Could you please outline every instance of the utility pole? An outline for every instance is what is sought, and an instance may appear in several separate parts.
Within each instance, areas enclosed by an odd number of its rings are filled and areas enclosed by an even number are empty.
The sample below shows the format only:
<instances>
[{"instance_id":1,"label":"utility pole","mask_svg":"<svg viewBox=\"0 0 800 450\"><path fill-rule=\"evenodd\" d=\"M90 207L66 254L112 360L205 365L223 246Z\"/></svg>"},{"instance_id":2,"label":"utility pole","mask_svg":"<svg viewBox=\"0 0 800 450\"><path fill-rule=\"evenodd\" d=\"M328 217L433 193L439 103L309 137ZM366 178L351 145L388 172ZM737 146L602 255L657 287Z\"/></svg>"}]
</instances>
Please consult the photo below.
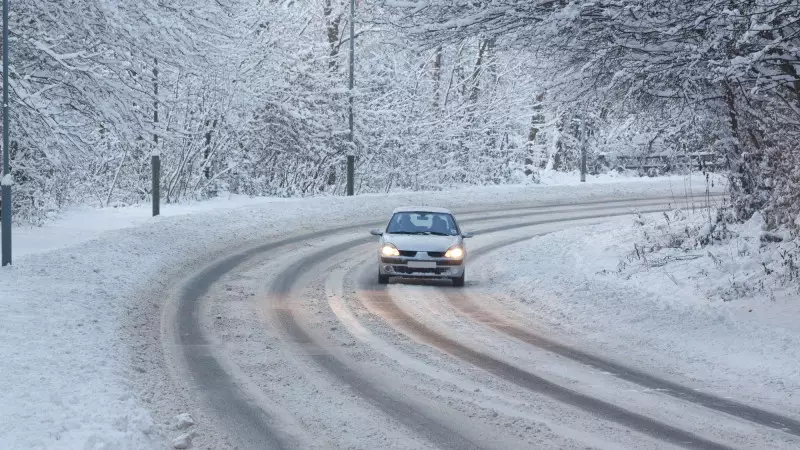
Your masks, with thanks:
<instances>
[{"instance_id":1,"label":"utility pole","mask_svg":"<svg viewBox=\"0 0 800 450\"><path fill-rule=\"evenodd\" d=\"M586 182L587 163L586 146L586 120L584 114L581 117L581 182Z\"/></svg>"},{"instance_id":2,"label":"utility pole","mask_svg":"<svg viewBox=\"0 0 800 450\"><path fill-rule=\"evenodd\" d=\"M350 0L350 23L349 78L349 148L347 158L347 196L354 196L354 150L355 146L354 137L354 98L353 94L354 84L354 61L355 45L354 38L355 0Z\"/></svg>"},{"instance_id":3,"label":"utility pole","mask_svg":"<svg viewBox=\"0 0 800 450\"><path fill-rule=\"evenodd\" d=\"M12 261L12 241L11 237L12 225L11 188L13 184L13 180L10 169L9 122L10 124L9 111L9 27L8 21L9 13L9 0L3 0L3 175L1 184L2 216L2 266L10 265Z\"/></svg>"}]
</instances>

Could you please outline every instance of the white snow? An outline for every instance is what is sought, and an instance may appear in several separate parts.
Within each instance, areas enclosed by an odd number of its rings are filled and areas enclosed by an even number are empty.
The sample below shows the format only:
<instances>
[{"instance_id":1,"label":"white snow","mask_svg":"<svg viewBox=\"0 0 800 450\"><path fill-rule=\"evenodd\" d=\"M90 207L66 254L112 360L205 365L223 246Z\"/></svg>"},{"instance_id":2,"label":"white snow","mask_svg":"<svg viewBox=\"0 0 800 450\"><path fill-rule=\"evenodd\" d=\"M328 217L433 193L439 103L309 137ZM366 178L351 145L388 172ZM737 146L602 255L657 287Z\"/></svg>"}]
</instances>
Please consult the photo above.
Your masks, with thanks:
<instances>
[{"instance_id":1,"label":"white snow","mask_svg":"<svg viewBox=\"0 0 800 450\"><path fill-rule=\"evenodd\" d=\"M4 175L0 181L0 185L3 186L14 186L14 179L12 173L7 173L9 174Z\"/></svg>"},{"instance_id":2,"label":"white snow","mask_svg":"<svg viewBox=\"0 0 800 450\"><path fill-rule=\"evenodd\" d=\"M188 413L183 413L178 415L174 418L175 428L181 430L188 428L195 425L195 421L193 417Z\"/></svg>"},{"instance_id":3,"label":"white snow","mask_svg":"<svg viewBox=\"0 0 800 450\"><path fill-rule=\"evenodd\" d=\"M508 186L457 189L452 191L359 196L354 198L324 197L305 199L252 199L237 197L185 205L162 205L163 217L151 218L147 206L72 210L40 228L15 228L14 266L0 269L0 297L3 303L3 324L0 328L0 448L155 448L168 442L169 424L156 423L147 407L148 397L130 382L146 369L138 366L134 348L150 336L131 337L125 333L144 326L130 322L142 307L136 294L163 271L179 268L194 256L223 250L248 241L345 224L349 225L383 220L395 206L413 203L435 204L456 209L491 205L497 207L517 202L562 203L608 198L683 195L684 178L666 179L620 179L591 182L579 188L572 186ZM703 185L699 176L694 185Z\"/></svg>"},{"instance_id":4,"label":"white snow","mask_svg":"<svg viewBox=\"0 0 800 450\"><path fill-rule=\"evenodd\" d=\"M502 292L489 292L490 297L561 339L590 350L593 354L612 355L623 363L643 368L705 391L796 415L800 409L800 367L797 363L800 358L800 305L797 281L786 283L786 269L780 256L785 250L797 250L799 242L763 243L763 219L756 217L744 225L731 227L732 239L703 248L696 241L709 233L708 212L700 211L638 216L557 232L487 256L474 274L486 285L502 286Z\"/></svg>"},{"instance_id":5,"label":"white snow","mask_svg":"<svg viewBox=\"0 0 800 450\"><path fill-rule=\"evenodd\" d=\"M210 200L177 204L161 204L160 217L152 218L150 204L98 208L85 207L70 209L53 217L48 223L38 227L23 226L14 229L14 256L18 257L66 247L97 238L102 232L130 228L156 222L168 217L183 216L208 212L232 210L248 207L268 207L291 208L296 205L318 204L322 207L333 206L332 211L344 201L341 197L321 197L302 199L293 198L253 197L230 194L225 194ZM469 203L476 194L478 202L491 197L500 202L557 201L574 186L583 185L593 187L580 194L586 198L622 197L648 195L654 189L668 195L682 197L688 189L697 194L703 193L705 180L702 176L661 178L640 178L613 173L596 176L588 175L586 183L581 183L579 172L568 173L552 171L541 171L541 184L531 185L509 185L489 187L470 187L437 192L398 192L389 194L388 198L397 198L396 204L402 204L401 198L411 198L410 203L422 203L437 198L456 205ZM716 178L714 191L721 192L724 181ZM365 194L357 198L386 198L381 194Z\"/></svg>"},{"instance_id":6,"label":"white snow","mask_svg":"<svg viewBox=\"0 0 800 450\"><path fill-rule=\"evenodd\" d=\"M172 440L172 445L174 449L186 449L191 448L191 442L193 437L192 433L187 433L181 435Z\"/></svg>"}]
</instances>

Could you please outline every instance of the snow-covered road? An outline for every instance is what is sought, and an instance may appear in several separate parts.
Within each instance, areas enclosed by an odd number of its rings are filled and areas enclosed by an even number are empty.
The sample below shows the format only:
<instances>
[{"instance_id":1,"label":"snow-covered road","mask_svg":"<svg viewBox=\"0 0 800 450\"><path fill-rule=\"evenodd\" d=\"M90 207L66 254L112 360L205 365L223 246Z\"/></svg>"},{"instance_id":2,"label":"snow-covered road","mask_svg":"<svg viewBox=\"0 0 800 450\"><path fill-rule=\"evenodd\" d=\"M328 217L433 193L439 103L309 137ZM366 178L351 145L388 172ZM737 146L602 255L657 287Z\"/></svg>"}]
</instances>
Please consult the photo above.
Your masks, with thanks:
<instances>
[{"instance_id":1,"label":"snow-covered road","mask_svg":"<svg viewBox=\"0 0 800 450\"><path fill-rule=\"evenodd\" d=\"M197 271L181 274L164 311L161 331L168 370L201 423L194 440L201 446L253 448L553 448L661 448L665 447L736 448L796 448L800 443L800 422L794 416L698 391L624 363L624 355L594 355L549 338L545 332L522 325L530 321L514 319L514 312L483 294L487 288L502 289L483 277L459 291L439 282L403 282L380 287L375 279L374 242L366 233L369 223L354 223L235 249ZM492 251L513 246L534 236L630 213L667 210L670 199L652 198L643 200L598 201L556 206L463 209L459 215L463 227L480 233L471 243L472 260L468 274L479 274L485 264L515 265L516 261L492 261Z\"/></svg>"},{"instance_id":2,"label":"snow-covered road","mask_svg":"<svg viewBox=\"0 0 800 450\"><path fill-rule=\"evenodd\" d=\"M139 207L70 212L42 228L16 230L16 265L0 271L4 323L0 330L0 448L158 448L189 445L200 448L470 448L651 448L680 447L797 448L799 381L795 350L800 333L790 326L793 302L749 303L745 314L716 319L744 305L721 302L710 307L685 286L670 297L663 273L638 273L636 283L599 274L625 257L641 227L631 224L634 213L697 205L687 179L620 179L577 186L513 186L455 189L451 191L302 199L228 199L166 208L164 217L151 218ZM374 284L374 240L366 232L398 205L423 203L453 208L466 228L473 232L467 288L456 290L443 283Z\"/></svg>"}]
</instances>

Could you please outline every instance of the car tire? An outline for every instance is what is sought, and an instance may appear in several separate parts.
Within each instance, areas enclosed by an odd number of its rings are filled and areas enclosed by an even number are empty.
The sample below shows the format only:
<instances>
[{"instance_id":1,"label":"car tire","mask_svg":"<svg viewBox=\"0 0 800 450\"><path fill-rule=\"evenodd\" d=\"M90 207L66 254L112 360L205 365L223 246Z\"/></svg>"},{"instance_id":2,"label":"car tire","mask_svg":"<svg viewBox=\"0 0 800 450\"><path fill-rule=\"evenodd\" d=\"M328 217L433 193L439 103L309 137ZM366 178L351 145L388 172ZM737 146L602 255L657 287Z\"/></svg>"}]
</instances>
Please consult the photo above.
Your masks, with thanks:
<instances>
[{"instance_id":1,"label":"car tire","mask_svg":"<svg viewBox=\"0 0 800 450\"><path fill-rule=\"evenodd\" d=\"M465 284L465 275L461 274L463 275L460 277L456 277L452 278L452 282L454 287L463 287Z\"/></svg>"},{"instance_id":2,"label":"car tire","mask_svg":"<svg viewBox=\"0 0 800 450\"><path fill-rule=\"evenodd\" d=\"M379 273L378 279L378 283L384 285L389 283L389 276L387 275L383 275Z\"/></svg>"}]
</instances>

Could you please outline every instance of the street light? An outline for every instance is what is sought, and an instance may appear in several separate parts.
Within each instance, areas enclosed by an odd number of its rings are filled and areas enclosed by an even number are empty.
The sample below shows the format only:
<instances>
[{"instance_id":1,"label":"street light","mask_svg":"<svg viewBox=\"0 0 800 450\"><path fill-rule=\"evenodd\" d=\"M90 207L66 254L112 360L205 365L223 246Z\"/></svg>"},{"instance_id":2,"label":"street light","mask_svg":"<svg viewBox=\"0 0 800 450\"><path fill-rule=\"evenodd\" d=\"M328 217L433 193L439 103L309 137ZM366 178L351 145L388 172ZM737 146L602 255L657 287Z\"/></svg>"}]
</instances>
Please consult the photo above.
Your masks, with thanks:
<instances>
[{"instance_id":1,"label":"street light","mask_svg":"<svg viewBox=\"0 0 800 450\"><path fill-rule=\"evenodd\" d=\"M2 197L2 266L6 266L11 264L11 227L12 223L11 204L11 188L13 181L10 169L9 130L9 38L8 22L9 10L9 0L3 0L3 175L1 183Z\"/></svg>"},{"instance_id":2,"label":"street light","mask_svg":"<svg viewBox=\"0 0 800 450\"><path fill-rule=\"evenodd\" d=\"M349 147L347 158L347 187L346 185L347 196L354 196L354 157L353 152L355 147L354 138L354 99L353 95L354 83L354 54L355 50L354 37L355 4L355 0L350 0L350 13L349 72Z\"/></svg>"}]
</instances>

